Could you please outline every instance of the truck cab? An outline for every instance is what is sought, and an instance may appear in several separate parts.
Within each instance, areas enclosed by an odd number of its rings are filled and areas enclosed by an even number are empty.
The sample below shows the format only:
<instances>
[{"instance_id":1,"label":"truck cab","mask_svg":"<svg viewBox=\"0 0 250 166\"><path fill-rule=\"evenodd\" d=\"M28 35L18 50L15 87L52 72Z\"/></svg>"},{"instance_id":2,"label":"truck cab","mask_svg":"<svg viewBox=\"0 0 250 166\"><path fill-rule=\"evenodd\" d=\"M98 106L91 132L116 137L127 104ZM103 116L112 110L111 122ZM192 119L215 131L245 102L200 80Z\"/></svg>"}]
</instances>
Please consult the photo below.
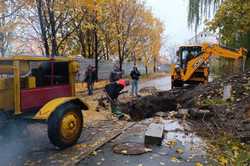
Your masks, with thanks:
<instances>
[{"instance_id":1,"label":"truck cab","mask_svg":"<svg viewBox=\"0 0 250 166\"><path fill-rule=\"evenodd\" d=\"M63 148L73 145L77 141L81 134L83 122L82 110L87 110L88 108L87 104L82 99L77 97L75 90L76 76L80 66L74 59L67 57L58 57L54 58L44 57L22 56L14 56L12 57L0 58L0 113L6 113L15 118L28 118L38 122L46 122L48 125L48 135L51 142L58 147Z\"/></svg>"}]
</instances>

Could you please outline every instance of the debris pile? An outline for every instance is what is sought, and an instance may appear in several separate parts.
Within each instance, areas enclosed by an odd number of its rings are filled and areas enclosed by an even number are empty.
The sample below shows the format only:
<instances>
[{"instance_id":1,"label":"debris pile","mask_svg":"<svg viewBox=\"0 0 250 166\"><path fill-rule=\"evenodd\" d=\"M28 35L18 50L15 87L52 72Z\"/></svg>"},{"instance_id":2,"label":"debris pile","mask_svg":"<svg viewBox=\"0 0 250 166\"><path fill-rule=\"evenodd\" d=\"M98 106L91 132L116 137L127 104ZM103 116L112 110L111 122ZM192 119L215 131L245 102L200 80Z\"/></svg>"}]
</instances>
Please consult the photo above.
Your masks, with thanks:
<instances>
[{"instance_id":1,"label":"debris pile","mask_svg":"<svg viewBox=\"0 0 250 166\"><path fill-rule=\"evenodd\" d=\"M235 75L222 79L213 82L206 86L199 86L193 89L186 92L177 99L181 104L182 102L182 107L187 108L194 107L198 110L208 110L208 114L204 114L204 117L207 117L205 121L204 118L196 118L197 122L202 122L200 128L197 128L197 123L195 124L197 129L204 128L205 123L205 128L210 130L210 133L216 134L216 132L226 132L231 134L243 140L249 140L250 136L250 118L249 114L250 110L250 71L247 72ZM232 87L232 93L231 97L226 100L223 100L225 86L229 85Z\"/></svg>"},{"instance_id":2,"label":"debris pile","mask_svg":"<svg viewBox=\"0 0 250 166\"><path fill-rule=\"evenodd\" d=\"M131 116L132 120L140 120L154 116L158 112L162 112L177 111L181 109L188 109L189 116L194 125L197 130L203 129L205 134L206 133L215 135L221 132L226 132L231 134L244 140L249 140L250 136L250 71L247 72L231 76L227 78L217 80L207 85L202 85L194 87L189 87L171 90L172 91L159 92L150 96L143 97L137 100L127 103L122 106L125 113L127 113ZM224 90L227 85L230 85L230 96L225 100Z\"/></svg>"}]
</instances>

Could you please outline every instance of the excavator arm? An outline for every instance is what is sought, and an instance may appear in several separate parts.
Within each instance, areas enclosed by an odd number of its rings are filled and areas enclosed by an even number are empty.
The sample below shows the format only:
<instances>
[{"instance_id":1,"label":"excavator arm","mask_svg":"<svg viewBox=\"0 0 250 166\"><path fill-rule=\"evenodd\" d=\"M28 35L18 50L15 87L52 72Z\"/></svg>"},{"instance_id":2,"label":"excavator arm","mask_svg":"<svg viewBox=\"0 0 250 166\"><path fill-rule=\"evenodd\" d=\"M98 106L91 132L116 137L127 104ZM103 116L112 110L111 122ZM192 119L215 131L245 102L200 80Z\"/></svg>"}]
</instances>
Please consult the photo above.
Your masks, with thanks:
<instances>
[{"instance_id":1,"label":"excavator arm","mask_svg":"<svg viewBox=\"0 0 250 166\"><path fill-rule=\"evenodd\" d=\"M238 50L228 48L220 46L221 45L215 44L210 46L207 44L203 44L202 47L203 51L210 54L212 56L219 56L232 59L238 59L243 57L246 56L247 50L245 48L241 48Z\"/></svg>"},{"instance_id":2,"label":"excavator arm","mask_svg":"<svg viewBox=\"0 0 250 166\"><path fill-rule=\"evenodd\" d=\"M218 56L227 58L234 59L244 58L247 52L247 50L243 48L239 48L241 49L237 51L222 47L216 44L212 45L204 44L202 46L202 51L200 55L193 59L188 62L187 65L186 71L181 73L182 80L185 81L189 80L193 74L204 62L208 61L209 57L214 56Z\"/></svg>"}]
</instances>

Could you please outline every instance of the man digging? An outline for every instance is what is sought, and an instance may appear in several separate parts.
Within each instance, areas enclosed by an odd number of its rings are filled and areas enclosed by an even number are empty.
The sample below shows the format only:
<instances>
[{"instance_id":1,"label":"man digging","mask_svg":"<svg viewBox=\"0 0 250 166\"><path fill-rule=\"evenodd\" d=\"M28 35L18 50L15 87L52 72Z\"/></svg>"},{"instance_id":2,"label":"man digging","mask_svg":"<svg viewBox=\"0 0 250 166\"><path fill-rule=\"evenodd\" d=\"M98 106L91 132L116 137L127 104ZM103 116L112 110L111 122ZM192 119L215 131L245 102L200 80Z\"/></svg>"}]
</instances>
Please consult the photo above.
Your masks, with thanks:
<instances>
[{"instance_id":1,"label":"man digging","mask_svg":"<svg viewBox=\"0 0 250 166\"><path fill-rule=\"evenodd\" d=\"M125 86L129 84L123 79L121 79L115 82L112 82L105 86L105 87L104 91L107 97L107 98L111 105L111 109L112 113L118 117L120 119L124 117L124 113L121 112L118 107L119 103L118 98L120 94L126 93L126 91L122 92L121 92L125 87Z\"/></svg>"}]
</instances>

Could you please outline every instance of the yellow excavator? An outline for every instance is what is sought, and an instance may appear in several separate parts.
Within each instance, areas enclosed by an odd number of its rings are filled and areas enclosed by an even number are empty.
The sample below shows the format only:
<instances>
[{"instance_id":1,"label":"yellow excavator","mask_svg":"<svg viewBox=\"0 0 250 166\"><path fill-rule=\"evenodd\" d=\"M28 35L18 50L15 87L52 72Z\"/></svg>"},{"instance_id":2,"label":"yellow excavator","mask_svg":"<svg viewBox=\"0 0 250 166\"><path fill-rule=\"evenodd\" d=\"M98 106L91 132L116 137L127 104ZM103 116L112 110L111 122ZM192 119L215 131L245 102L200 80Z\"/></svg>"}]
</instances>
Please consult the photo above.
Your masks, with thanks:
<instances>
[{"instance_id":1,"label":"yellow excavator","mask_svg":"<svg viewBox=\"0 0 250 166\"><path fill-rule=\"evenodd\" d=\"M211 56L218 56L233 59L239 59L241 58L245 60L246 54L247 54L247 50L245 48L241 48L238 50L223 47L217 44L210 45L205 43L199 46L181 46L177 52L177 58L178 56L177 63L173 65L172 66L172 70L171 74L172 82L172 87L181 87L185 84L205 84L208 82L209 72L209 68L208 61Z\"/></svg>"}]
</instances>

